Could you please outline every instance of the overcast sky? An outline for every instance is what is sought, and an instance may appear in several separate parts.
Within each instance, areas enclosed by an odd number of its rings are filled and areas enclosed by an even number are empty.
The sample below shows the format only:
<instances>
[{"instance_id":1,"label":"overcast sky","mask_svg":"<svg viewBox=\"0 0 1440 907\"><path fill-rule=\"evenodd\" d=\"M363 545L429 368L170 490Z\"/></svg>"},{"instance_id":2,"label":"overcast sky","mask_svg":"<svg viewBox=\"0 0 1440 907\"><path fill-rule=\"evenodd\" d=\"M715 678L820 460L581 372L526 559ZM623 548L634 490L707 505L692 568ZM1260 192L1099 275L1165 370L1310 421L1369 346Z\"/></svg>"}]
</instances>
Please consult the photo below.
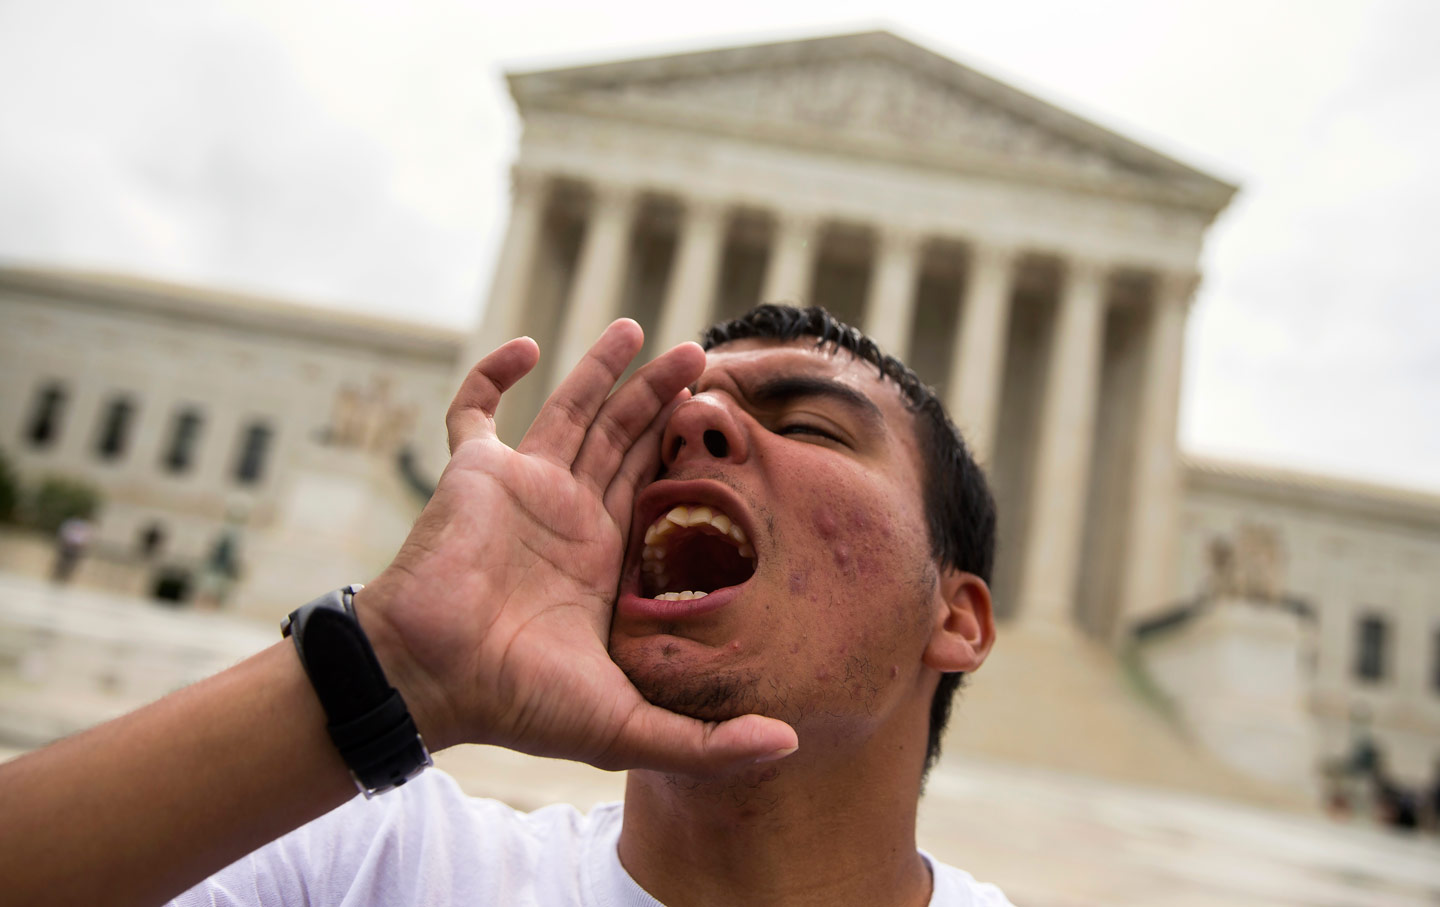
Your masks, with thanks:
<instances>
[{"instance_id":1,"label":"overcast sky","mask_svg":"<svg viewBox=\"0 0 1440 907\"><path fill-rule=\"evenodd\" d=\"M724 4L331 0L0 0L0 259L130 272L462 327L477 319L506 213L506 165L514 153L518 125L501 77L504 71L884 27L1235 183L1243 190L1212 231L1203 262L1205 280L1190 321L1181 432L1187 450L1440 490L1440 157L1440 3L1207 0L1200 2L888 2L733 0Z\"/></svg>"}]
</instances>

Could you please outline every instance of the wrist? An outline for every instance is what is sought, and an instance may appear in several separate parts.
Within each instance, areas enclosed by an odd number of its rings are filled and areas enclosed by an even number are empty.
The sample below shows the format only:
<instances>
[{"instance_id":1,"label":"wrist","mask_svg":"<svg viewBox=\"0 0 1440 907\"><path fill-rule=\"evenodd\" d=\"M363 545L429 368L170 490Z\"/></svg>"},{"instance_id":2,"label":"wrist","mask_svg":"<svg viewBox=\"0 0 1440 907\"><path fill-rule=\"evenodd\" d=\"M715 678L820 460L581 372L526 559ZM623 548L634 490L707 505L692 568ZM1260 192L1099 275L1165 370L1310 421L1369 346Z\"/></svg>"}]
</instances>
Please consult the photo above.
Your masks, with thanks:
<instances>
[{"instance_id":1,"label":"wrist","mask_svg":"<svg viewBox=\"0 0 1440 907\"><path fill-rule=\"evenodd\" d=\"M356 617L369 640L390 684L401 694L420 733L431 752L438 752L459 742L454 733L455 725L444 686L425 669L422 662L407 643L393 617L395 610L394 603L378 580L376 584L369 584L353 597Z\"/></svg>"}]
</instances>

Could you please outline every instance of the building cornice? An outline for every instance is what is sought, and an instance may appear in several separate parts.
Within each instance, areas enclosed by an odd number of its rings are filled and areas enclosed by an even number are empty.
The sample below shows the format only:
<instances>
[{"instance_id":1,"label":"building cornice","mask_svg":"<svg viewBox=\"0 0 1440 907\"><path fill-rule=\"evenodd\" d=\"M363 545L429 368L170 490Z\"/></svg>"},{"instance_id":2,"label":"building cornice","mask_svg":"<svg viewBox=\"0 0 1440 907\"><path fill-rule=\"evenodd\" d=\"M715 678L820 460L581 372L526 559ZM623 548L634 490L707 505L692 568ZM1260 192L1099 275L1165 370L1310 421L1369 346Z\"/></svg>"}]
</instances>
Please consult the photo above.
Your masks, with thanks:
<instances>
[{"instance_id":1,"label":"building cornice","mask_svg":"<svg viewBox=\"0 0 1440 907\"><path fill-rule=\"evenodd\" d=\"M53 300L111 311L118 310L269 335L316 341L332 346L356 347L407 357L449 363L459 354L465 335L459 331L396 320L360 315L343 310L301 305L265 297L159 281L130 275L33 266L0 266L0 293L42 296Z\"/></svg>"},{"instance_id":2,"label":"building cornice","mask_svg":"<svg viewBox=\"0 0 1440 907\"><path fill-rule=\"evenodd\" d=\"M1212 491L1242 495L1250 499L1406 525L1426 530L1440 531L1440 495L1404 488L1297 471L1264 465L1186 455L1182 460L1185 486L1192 491Z\"/></svg>"},{"instance_id":3,"label":"building cornice","mask_svg":"<svg viewBox=\"0 0 1440 907\"><path fill-rule=\"evenodd\" d=\"M1089 193L1134 198L1199 210L1212 220L1238 191L1237 187L1006 84L888 32L876 31L547 70L509 73L509 87L523 117L549 111L679 128L685 130L922 166L1043 183ZM1055 135L1115 160L1132 172L1123 175L1094 173L1046 161L951 145L939 148L916 142L878 140L794 123L740 121L700 105L689 106L614 95L610 90L628 83L655 83L789 66L859 59L879 57L1003 110Z\"/></svg>"}]
</instances>

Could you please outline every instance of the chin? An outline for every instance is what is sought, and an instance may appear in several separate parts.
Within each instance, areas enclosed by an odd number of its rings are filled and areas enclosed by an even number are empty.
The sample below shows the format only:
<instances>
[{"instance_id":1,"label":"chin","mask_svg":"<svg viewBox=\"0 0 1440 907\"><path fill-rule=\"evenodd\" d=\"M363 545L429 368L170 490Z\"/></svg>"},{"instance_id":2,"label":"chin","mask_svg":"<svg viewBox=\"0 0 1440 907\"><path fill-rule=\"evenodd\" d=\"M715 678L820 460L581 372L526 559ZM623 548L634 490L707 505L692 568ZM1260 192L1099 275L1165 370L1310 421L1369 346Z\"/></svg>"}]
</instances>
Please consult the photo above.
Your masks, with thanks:
<instances>
[{"instance_id":1,"label":"chin","mask_svg":"<svg viewBox=\"0 0 1440 907\"><path fill-rule=\"evenodd\" d=\"M657 652L655 646L612 648L612 658L646 700L659 707L704 721L722 721L752 713L772 715L775 704L760 694L760 676L733 671L702 670L666 655L663 642L653 641L662 648Z\"/></svg>"}]
</instances>

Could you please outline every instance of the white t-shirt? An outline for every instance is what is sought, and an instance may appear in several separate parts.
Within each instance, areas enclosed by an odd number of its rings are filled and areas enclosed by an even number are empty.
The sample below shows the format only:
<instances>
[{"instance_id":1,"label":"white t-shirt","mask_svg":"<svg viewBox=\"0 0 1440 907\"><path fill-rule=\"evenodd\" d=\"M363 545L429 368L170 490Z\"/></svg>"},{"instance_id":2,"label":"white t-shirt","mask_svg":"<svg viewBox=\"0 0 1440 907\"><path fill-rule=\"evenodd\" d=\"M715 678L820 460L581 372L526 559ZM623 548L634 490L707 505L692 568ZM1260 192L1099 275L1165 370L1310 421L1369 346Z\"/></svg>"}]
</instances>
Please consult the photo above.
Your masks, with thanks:
<instances>
[{"instance_id":1,"label":"white t-shirt","mask_svg":"<svg viewBox=\"0 0 1440 907\"><path fill-rule=\"evenodd\" d=\"M368 801L360 797L243 858L171 902L180 907L229 907L233 905L292 905L354 907L365 905L503 905L507 907L663 907L630 877L619 861L617 848L622 816L621 803L602 805L585 815L568 805L554 805L527 815L496 801L471 798L446 774L432 769L395 792ZM931 907L1010 907L1000 890L926 856L935 874Z\"/></svg>"}]
</instances>

